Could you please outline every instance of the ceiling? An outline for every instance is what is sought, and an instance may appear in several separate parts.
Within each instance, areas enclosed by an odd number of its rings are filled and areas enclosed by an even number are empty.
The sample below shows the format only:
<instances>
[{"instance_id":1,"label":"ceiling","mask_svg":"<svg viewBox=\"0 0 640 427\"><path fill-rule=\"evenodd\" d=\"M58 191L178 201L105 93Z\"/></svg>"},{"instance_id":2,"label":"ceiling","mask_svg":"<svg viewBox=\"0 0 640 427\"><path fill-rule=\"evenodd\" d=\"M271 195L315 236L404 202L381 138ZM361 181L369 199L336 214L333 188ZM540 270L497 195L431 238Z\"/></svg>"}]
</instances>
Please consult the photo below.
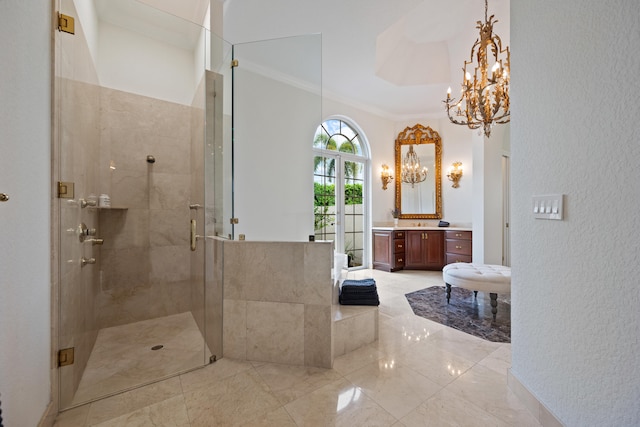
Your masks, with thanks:
<instances>
[{"instance_id":1,"label":"ceiling","mask_svg":"<svg viewBox=\"0 0 640 427\"><path fill-rule=\"evenodd\" d=\"M477 21L484 20L484 1L478 0L210 0L223 3L224 19L224 39L233 44L315 33L322 33L322 82L324 95L397 120L444 116L443 100L446 96L447 88L451 85L454 95L462 80L462 67L464 60L469 60L471 47L478 37ZM209 0L138 0L192 22L200 23L204 21ZM509 46L509 0L490 0L488 15L495 14L498 21L493 31L501 37L503 46ZM114 6L114 0L109 0L109 5Z\"/></svg>"}]
</instances>

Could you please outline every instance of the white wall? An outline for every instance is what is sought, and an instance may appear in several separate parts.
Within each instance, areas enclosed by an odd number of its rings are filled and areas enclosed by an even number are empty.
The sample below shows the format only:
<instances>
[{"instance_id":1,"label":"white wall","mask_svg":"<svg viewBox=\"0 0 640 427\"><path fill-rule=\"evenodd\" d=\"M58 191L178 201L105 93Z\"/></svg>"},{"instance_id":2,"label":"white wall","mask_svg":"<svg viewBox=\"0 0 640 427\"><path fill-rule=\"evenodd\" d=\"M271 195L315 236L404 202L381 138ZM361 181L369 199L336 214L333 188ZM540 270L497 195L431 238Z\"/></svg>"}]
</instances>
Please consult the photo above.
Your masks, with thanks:
<instances>
[{"instance_id":1,"label":"white wall","mask_svg":"<svg viewBox=\"0 0 640 427\"><path fill-rule=\"evenodd\" d=\"M640 426L640 371L638 367L640 318L640 253L637 248L640 237L640 217L636 211L640 203L640 132L637 121L640 114L640 86L637 82L640 65L640 4L635 0L604 2L568 0L560 2L513 1L511 6L512 44L512 97L513 113L511 127L512 201L512 374L566 426ZM530 211L532 194L565 193L565 219L561 221L534 220Z\"/></svg>"},{"instance_id":2,"label":"white wall","mask_svg":"<svg viewBox=\"0 0 640 427\"><path fill-rule=\"evenodd\" d=\"M36 426L50 401L51 344L50 339L50 222L51 80L51 2L26 2L18 0L2 0L0 4L0 13L5 22L0 27L0 39L11 42L0 43L0 167L0 192L9 193L10 201L0 204L0 302L0 389L4 426Z\"/></svg>"},{"instance_id":3,"label":"white wall","mask_svg":"<svg viewBox=\"0 0 640 427\"><path fill-rule=\"evenodd\" d=\"M318 95L252 72L241 65L235 71L236 84L234 92L234 215L240 222L234 229L235 238L244 233L248 241L307 241L309 235L313 235L313 167L312 150L313 136L320 120L321 100Z\"/></svg>"},{"instance_id":4,"label":"white wall","mask_svg":"<svg viewBox=\"0 0 640 427\"><path fill-rule=\"evenodd\" d=\"M168 44L101 21L99 32L99 38L98 73L101 86L186 105L191 105L197 82L195 76L194 66L196 62L193 51L172 46Z\"/></svg>"}]
</instances>

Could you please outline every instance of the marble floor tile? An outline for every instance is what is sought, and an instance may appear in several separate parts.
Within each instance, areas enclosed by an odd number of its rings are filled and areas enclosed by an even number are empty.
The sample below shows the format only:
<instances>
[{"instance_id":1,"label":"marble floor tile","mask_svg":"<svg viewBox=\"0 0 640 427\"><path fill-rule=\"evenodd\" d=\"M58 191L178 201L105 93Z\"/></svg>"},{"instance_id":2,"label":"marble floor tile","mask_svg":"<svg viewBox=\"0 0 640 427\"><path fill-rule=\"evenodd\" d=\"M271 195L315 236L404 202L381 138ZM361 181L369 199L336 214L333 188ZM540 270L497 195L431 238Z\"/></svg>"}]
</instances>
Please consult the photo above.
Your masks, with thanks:
<instances>
[{"instance_id":1,"label":"marble floor tile","mask_svg":"<svg viewBox=\"0 0 640 427\"><path fill-rule=\"evenodd\" d=\"M148 427L164 426L189 427L190 423L183 397L177 396L158 403L144 407L140 409L98 424L94 424L95 427L116 427L125 426Z\"/></svg>"},{"instance_id":2,"label":"marble floor tile","mask_svg":"<svg viewBox=\"0 0 640 427\"><path fill-rule=\"evenodd\" d=\"M377 427L390 426L398 420L394 417L373 400L366 395L363 390L345 379L341 379L325 386L286 405L286 409L298 426L326 426L347 427L360 426Z\"/></svg>"},{"instance_id":3,"label":"marble floor tile","mask_svg":"<svg viewBox=\"0 0 640 427\"><path fill-rule=\"evenodd\" d=\"M397 419L401 418L416 408L422 403L440 390L442 386L395 360L383 358L364 367L346 376L346 379L350 381Z\"/></svg>"},{"instance_id":4,"label":"marble floor tile","mask_svg":"<svg viewBox=\"0 0 640 427\"><path fill-rule=\"evenodd\" d=\"M401 353L397 358L398 363L407 366L438 384L442 386L446 386L463 374L475 364L456 354L442 349L441 347L434 345L430 342L423 341Z\"/></svg>"},{"instance_id":5,"label":"marble floor tile","mask_svg":"<svg viewBox=\"0 0 640 427\"><path fill-rule=\"evenodd\" d=\"M341 378L341 376L336 370L301 366L295 366L266 363L256 367L256 370L263 380L267 383L274 394L283 405L303 396Z\"/></svg>"},{"instance_id":6,"label":"marble floor tile","mask_svg":"<svg viewBox=\"0 0 640 427\"><path fill-rule=\"evenodd\" d=\"M252 420L260 419L282 406L278 400L255 370L251 369L244 371L222 380L210 383L208 387L184 393L184 397L192 427L207 427L223 425L229 426L249 424Z\"/></svg>"},{"instance_id":7,"label":"marble floor tile","mask_svg":"<svg viewBox=\"0 0 640 427\"><path fill-rule=\"evenodd\" d=\"M506 423L481 409L472 403L459 399L457 395L446 389L443 389L400 420L401 425L407 427L459 427L461 426L506 427L511 425Z\"/></svg>"},{"instance_id":8,"label":"marble floor tile","mask_svg":"<svg viewBox=\"0 0 640 427\"><path fill-rule=\"evenodd\" d=\"M477 364L447 386L448 390L457 395L459 399L463 399L472 403L488 413L511 425L524 426L538 426L539 424L531 414L507 386L506 381L506 375L499 375L492 369Z\"/></svg>"},{"instance_id":9,"label":"marble floor tile","mask_svg":"<svg viewBox=\"0 0 640 427\"><path fill-rule=\"evenodd\" d=\"M312 368L263 362L248 362L225 358L174 377L77 407L59 414L54 427L123 426L184 426L195 427L226 426L277 427L336 426L388 426L401 427L424 426L536 426L540 425L507 386L507 371L511 363L511 344L493 343L414 315L404 295L419 289L442 284L441 272L406 271L391 273L374 270L348 272L349 279L375 278L381 298L378 341L336 358L332 369ZM91 381L93 389L85 387L84 392L99 395L110 388L126 386L132 381L144 381L145 375L164 375L163 368L180 369L182 361L172 360L170 352L150 354L148 346L161 342L170 350L180 347L188 365L200 361L203 354L192 341L200 332L189 328L194 319L180 315L171 319L165 327L147 321L104 331L92 359L92 369L87 372L85 384ZM143 345L130 347L131 340Z\"/></svg>"}]
</instances>

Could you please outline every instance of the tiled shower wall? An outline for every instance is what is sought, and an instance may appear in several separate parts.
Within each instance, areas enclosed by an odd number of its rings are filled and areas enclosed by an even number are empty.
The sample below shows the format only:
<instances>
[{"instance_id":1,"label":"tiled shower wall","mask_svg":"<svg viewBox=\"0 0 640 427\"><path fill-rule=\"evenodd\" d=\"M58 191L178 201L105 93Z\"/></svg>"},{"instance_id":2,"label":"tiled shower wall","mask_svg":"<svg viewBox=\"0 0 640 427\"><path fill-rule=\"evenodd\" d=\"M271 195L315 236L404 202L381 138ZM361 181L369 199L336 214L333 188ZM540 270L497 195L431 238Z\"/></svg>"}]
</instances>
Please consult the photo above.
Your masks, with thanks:
<instances>
[{"instance_id":1,"label":"tiled shower wall","mask_svg":"<svg viewBox=\"0 0 640 427\"><path fill-rule=\"evenodd\" d=\"M98 298L98 309L101 328L182 312L190 310L190 284L189 213L191 174L191 107L107 88L101 88L100 119L101 126L100 145L100 192L110 194L112 209L99 210L100 235L104 240L101 257L101 291ZM149 163L146 156L153 156L156 163Z\"/></svg>"}]
</instances>

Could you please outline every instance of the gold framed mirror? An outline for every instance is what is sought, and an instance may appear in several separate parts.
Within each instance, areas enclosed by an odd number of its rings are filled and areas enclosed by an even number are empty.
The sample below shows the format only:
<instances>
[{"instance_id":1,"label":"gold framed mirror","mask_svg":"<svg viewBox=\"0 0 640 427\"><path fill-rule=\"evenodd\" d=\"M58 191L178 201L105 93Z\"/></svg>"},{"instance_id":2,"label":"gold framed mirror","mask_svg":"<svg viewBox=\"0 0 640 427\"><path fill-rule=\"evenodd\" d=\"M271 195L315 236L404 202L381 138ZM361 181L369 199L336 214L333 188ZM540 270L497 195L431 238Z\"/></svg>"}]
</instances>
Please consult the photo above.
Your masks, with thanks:
<instances>
[{"instance_id":1,"label":"gold framed mirror","mask_svg":"<svg viewBox=\"0 0 640 427\"><path fill-rule=\"evenodd\" d=\"M399 219L442 219L441 166L442 143L440 135L431 128L417 124L412 127L407 127L399 134L395 141L395 168L396 174L395 187L396 191L395 208L400 211Z\"/></svg>"}]
</instances>

